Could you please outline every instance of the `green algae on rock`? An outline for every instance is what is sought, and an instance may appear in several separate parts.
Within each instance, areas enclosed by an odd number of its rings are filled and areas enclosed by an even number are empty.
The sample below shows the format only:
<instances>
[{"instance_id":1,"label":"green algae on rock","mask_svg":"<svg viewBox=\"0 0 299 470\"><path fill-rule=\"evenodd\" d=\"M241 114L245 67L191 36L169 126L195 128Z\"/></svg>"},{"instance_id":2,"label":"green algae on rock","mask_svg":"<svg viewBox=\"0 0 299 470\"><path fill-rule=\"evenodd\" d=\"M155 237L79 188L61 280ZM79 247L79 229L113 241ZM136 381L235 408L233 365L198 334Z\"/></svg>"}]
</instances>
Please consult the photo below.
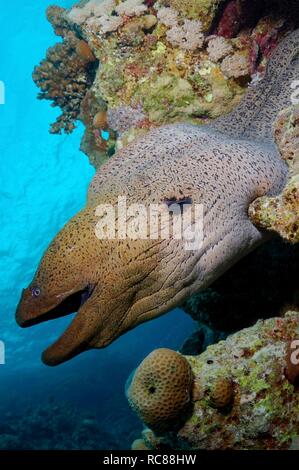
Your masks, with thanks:
<instances>
[{"instance_id":1,"label":"green algae on rock","mask_svg":"<svg viewBox=\"0 0 299 470\"><path fill-rule=\"evenodd\" d=\"M200 449L289 449L299 433L299 395L298 386L291 383L286 376L289 342L299 338L299 313L295 311L288 311L285 316L257 322L254 326L245 329L216 344L209 346L205 352L198 356L185 356L191 367L197 391L193 396L193 413L177 433L165 433L163 437L158 437L148 429L142 434L147 447L151 448ZM226 382L226 395L229 390L228 384L231 383L231 397L226 407L217 407L213 401L215 394L215 385Z\"/></svg>"}]
</instances>

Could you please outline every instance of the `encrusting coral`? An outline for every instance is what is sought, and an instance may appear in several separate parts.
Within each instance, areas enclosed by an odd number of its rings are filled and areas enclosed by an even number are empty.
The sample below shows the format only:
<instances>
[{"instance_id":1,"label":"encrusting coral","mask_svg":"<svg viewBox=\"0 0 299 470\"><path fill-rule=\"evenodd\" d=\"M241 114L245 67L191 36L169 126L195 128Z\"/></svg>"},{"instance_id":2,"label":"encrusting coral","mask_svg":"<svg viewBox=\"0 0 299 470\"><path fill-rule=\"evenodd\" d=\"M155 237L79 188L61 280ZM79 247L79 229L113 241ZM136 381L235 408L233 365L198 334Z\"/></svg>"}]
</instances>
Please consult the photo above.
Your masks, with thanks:
<instances>
[{"instance_id":1,"label":"encrusting coral","mask_svg":"<svg viewBox=\"0 0 299 470\"><path fill-rule=\"evenodd\" d=\"M143 432L144 444L149 448L200 449L289 449L299 435L299 421L298 364L293 365L292 377L290 377L290 361L294 361L294 357L290 359L290 344L299 339L299 312L289 310L284 317L258 321L254 326L243 330L214 345L209 346L205 352L198 356L186 356L185 360L190 364L194 378L193 403L192 415L186 416L180 429L171 433L165 432L161 437L149 430ZM148 412L146 396L142 396L138 403L139 415L145 418L145 423L150 427L150 420L144 410ZM163 404L162 385L160 383L161 391L160 399ZM167 357L165 357L165 368L167 371ZM163 405L160 413L163 417ZM297 345L297 359L299 354ZM155 373L154 366L151 373ZM156 410L155 419L158 419Z\"/></svg>"},{"instance_id":2,"label":"encrusting coral","mask_svg":"<svg viewBox=\"0 0 299 470\"><path fill-rule=\"evenodd\" d=\"M36 83L42 88L41 98L53 99L54 103L62 108L63 114L58 123L52 127L52 132L59 132L64 128L68 133L73 129L75 120L79 118L84 122L86 129L81 148L89 156L92 163L97 167L118 149L126 145L152 127L167 123L186 121L198 123L217 117L233 109L240 100L250 81L262 75L269 55L286 32L293 27L291 8L287 8L276 19L277 1L270 8L267 0L259 7L248 0L230 0L223 9L224 0L146 0L94 0L80 2L68 10L52 6L48 11L48 18L57 34L64 37L65 51L63 56L59 46L57 51L61 57L59 72L50 57L48 68L44 62ZM82 102L88 88L93 100L92 108L101 108L105 102L107 113L115 116L105 133L89 117L90 109ZM100 65L77 64L77 56L67 47L70 35L80 41L84 40L90 51L90 57L96 56ZM122 130L112 127L116 120L123 120L125 109L128 125ZM58 79L65 85L57 89L54 85ZM46 94L44 80L46 73L48 90ZM89 71L97 68L96 77ZM249 2L251 14L247 14ZM136 114L143 118L134 119ZM70 61L65 57L70 54Z\"/></svg>"},{"instance_id":3,"label":"encrusting coral","mask_svg":"<svg viewBox=\"0 0 299 470\"><path fill-rule=\"evenodd\" d=\"M157 349L150 354L138 367L127 390L127 397L132 408L140 417L144 421L154 430L158 433L175 430L181 423L181 417L184 417L188 412L191 402L193 378L190 365L182 355L169 349Z\"/></svg>"},{"instance_id":4,"label":"encrusting coral","mask_svg":"<svg viewBox=\"0 0 299 470\"><path fill-rule=\"evenodd\" d=\"M292 106L280 112L275 125L275 134L276 142L282 156L287 162L289 166L290 180L281 194L275 197L264 197L256 199L251 205L249 209L249 214L254 224L261 228L276 232L285 240L290 243L299 243L299 106Z\"/></svg>"}]
</instances>

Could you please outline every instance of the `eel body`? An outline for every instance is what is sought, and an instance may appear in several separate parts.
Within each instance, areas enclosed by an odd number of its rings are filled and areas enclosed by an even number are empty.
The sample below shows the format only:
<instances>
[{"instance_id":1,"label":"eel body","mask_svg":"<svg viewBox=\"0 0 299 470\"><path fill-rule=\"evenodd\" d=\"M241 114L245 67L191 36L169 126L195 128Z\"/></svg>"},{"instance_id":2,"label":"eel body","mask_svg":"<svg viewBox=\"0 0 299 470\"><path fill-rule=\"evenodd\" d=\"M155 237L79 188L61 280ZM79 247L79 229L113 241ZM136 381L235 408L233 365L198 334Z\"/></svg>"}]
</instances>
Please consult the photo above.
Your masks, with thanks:
<instances>
[{"instance_id":1,"label":"eel body","mask_svg":"<svg viewBox=\"0 0 299 470\"><path fill-rule=\"evenodd\" d=\"M50 365L56 365L87 349L105 347L122 334L139 324L157 317L178 305L191 295L208 286L232 265L262 242L267 237L250 222L247 209L253 200L264 195L275 195L281 192L287 180L287 167L281 158L272 136L272 124L279 111L290 104L292 90L291 85L299 73L299 29L282 41L269 62L265 78L251 89L235 111L207 126L198 127L187 124L170 125L152 130L120 151L98 170L91 183L86 207L70 220L52 242L43 257L32 282L23 292L17 311L17 321L23 327L73 312L78 312L67 330L43 355L43 361ZM186 205L192 213L190 227L195 224L194 207L202 207L201 243L194 249L187 249L185 240L172 237L136 238L121 235L118 223L113 237L108 239L96 237L96 228L103 215L99 215L99 206L108 205L114 209L118 219L119 197L125 198L128 207L138 204L149 209L153 204L166 208L173 203L183 209ZM130 224L132 215L126 214L123 222Z\"/></svg>"}]
</instances>

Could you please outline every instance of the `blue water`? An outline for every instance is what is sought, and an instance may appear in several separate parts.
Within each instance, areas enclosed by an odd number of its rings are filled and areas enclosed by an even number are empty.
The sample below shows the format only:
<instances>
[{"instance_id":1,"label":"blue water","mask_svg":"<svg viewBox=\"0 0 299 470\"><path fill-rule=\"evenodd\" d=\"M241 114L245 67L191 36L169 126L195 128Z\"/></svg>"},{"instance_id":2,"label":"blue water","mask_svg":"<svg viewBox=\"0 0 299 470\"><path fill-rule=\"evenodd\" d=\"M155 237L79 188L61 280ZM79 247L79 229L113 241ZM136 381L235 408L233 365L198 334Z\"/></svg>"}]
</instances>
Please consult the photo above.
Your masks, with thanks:
<instances>
[{"instance_id":1,"label":"blue water","mask_svg":"<svg viewBox=\"0 0 299 470\"><path fill-rule=\"evenodd\" d=\"M127 448L142 426L129 410L124 394L125 381L133 369L151 350L162 346L177 349L193 329L193 323L189 317L178 310L135 329L104 350L88 352L54 369L42 365L39 354L64 330L70 319L62 319L27 330L20 329L15 323L14 315L21 291L31 280L44 249L64 223L84 205L88 185L94 173L94 169L79 149L83 129L80 125L71 136L53 136L48 133L49 124L54 121L59 111L36 99L37 90L31 79L32 68L45 56L46 49L57 41L44 13L50 0L18 0L14 2L2 2L0 9L2 55L0 63L0 79L5 85L5 104L0 106L0 268L1 275L0 290L1 306L0 341L4 341L6 365L0 365L0 448L55 448L95 448ZM91 442L89 434L99 436L95 432L83 430L85 412L96 418L102 436ZM69 7L74 2L60 0L59 5Z\"/></svg>"}]
</instances>

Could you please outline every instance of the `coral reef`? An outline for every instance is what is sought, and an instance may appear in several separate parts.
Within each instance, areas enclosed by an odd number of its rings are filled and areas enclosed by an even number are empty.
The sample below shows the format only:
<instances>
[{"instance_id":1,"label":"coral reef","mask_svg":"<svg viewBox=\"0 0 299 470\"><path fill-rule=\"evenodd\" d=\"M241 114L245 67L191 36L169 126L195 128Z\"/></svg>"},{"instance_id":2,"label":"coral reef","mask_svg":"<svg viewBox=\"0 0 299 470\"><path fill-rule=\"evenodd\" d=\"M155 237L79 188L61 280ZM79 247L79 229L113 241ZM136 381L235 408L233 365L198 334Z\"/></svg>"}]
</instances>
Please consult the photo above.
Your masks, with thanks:
<instances>
[{"instance_id":1,"label":"coral reef","mask_svg":"<svg viewBox=\"0 0 299 470\"><path fill-rule=\"evenodd\" d=\"M180 426L182 416L184 417L188 411L191 401L193 379L190 366L182 355L166 348L153 351L139 366L133 376L127 391L127 398L132 408L140 417L144 421L158 434L167 431L173 431Z\"/></svg>"},{"instance_id":2,"label":"coral reef","mask_svg":"<svg viewBox=\"0 0 299 470\"><path fill-rule=\"evenodd\" d=\"M165 432L162 437L150 430L143 431L144 444L149 448L203 449L288 449L293 445L299 434L299 422L298 365L296 365L296 382L289 375L290 351L289 344L299 337L299 312L289 310L284 317L258 321L254 326L243 330L214 345L208 347L206 351L198 356L185 356L190 365L194 376L193 409L192 415L186 418L181 428L175 433ZM142 401L138 406L142 408ZM146 400L143 405L146 409Z\"/></svg>"},{"instance_id":3,"label":"coral reef","mask_svg":"<svg viewBox=\"0 0 299 470\"><path fill-rule=\"evenodd\" d=\"M68 402L58 402L54 400L50 400L49 402L27 409L25 413L2 413L1 417L0 432L0 450L45 450L49 449L53 450L76 449L84 450L111 449L119 448L117 437L110 433L101 429L101 426L96 417L87 412L79 410Z\"/></svg>"},{"instance_id":4,"label":"coral reef","mask_svg":"<svg viewBox=\"0 0 299 470\"><path fill-rule=\"evenodd\" d=\"M53 22L56 33L64 37L63 42L57 44L53 47L48 49L46 58L35 69L33 73L33 80L41 91L38 96L39 99L51 100L53 102L52 106L57 106L61 108L62 114L51 127L51 133L59 133L63 130L67 133L71 133L75 126L75 123L79 116L82 101L91 85L93 83L97 61L86 41L78 38L71 32L66 31L61 8L55 7L51 7L48 11L48 19Z\"/></svg>"},{"instance_id":5,"label":"coral reef","mask_svg":"<svg viewBox=\"0 0 299 470\"><path fill-rule=\"evenodd\" d=\"M271 198L268 197L260 198L251 204L249 214L254 224L261 228L277 232L285 240L290 243L299 243L299 174L292 178L284 190L281 195Z\"/></svg>"},{"instance_id":6,"label":"coral reef","mask_svg":"<svg viewBox=\"0 0 299 470\"><path fill-rule=\"evenodd\" d=\"M165 1L119 0L81 1L68 11L54 6L48 10L48 19L53 25L56 33L64 38L63 45L56 46L35 73L35 81L42 89L41 98L52 99L63 111L63 115L52 128L52 132L59 132L63 129L70 133L73 128L75 119L81 118L87 129L80 148L89 156L92 163L97 167L119 149L150 128L161 124L184 121L199 123L215 118L231 110L238 104L250 81L261 76L270 53L288 30L294 27L292 18L293 0L288 1L289 7L281 10L278 2L252 2L248 0L171 0ZM106 130L94 123L94 116L103 109L112 117ZM100 63L78 60L78 47L73 47L69 42L80 41L85 59L96 57ZM127 120L126 126L115 126L115 122ZM59 63L53 62L53 53L59 57ZM98 71L94 80L94 68Z\"/></svg>"},{"instance_id":7,"label":"coral reef","mask_svg":"<svg viewBox=\"0 0 299 470\"><path fill-rule=\"evenodd\" d=\"M219 7L223 0L182 0L161 0L160 4L168 6L174 10L181 12L183 16L187 17L189 19L199 19L202 23L205 30L209 30L211 26Z\"/></svg>"},{"instance_id":8,"label":"coral reef","mask_svg":"<svg viewBox=\"0 0 299 470\"><path fill-rule=\"evenodd\" d=\"M233 77L238 78L243 76L247 76L249 73L249 64L248 57L238 53L236 53L231 56L226 56L221 65L221 69L225 76L229 78Z\"/></svg>"},{"instance_id":9,"label":"coral reef","mask_svg":"<svg viewBox=\"0 0 299 470\"><path fill-rule=\"evenodd\" d=\"M299 243L299 106L293 106L280 113L277 119L275 127L275 137L282 156L287 162L289 166L291 179L290 180L281 194L275 197L264 197L256 199L250 206L249 213L252 221L260 228L276 232L285 240L290 243Z\"/></svg>"}]
</instances>

